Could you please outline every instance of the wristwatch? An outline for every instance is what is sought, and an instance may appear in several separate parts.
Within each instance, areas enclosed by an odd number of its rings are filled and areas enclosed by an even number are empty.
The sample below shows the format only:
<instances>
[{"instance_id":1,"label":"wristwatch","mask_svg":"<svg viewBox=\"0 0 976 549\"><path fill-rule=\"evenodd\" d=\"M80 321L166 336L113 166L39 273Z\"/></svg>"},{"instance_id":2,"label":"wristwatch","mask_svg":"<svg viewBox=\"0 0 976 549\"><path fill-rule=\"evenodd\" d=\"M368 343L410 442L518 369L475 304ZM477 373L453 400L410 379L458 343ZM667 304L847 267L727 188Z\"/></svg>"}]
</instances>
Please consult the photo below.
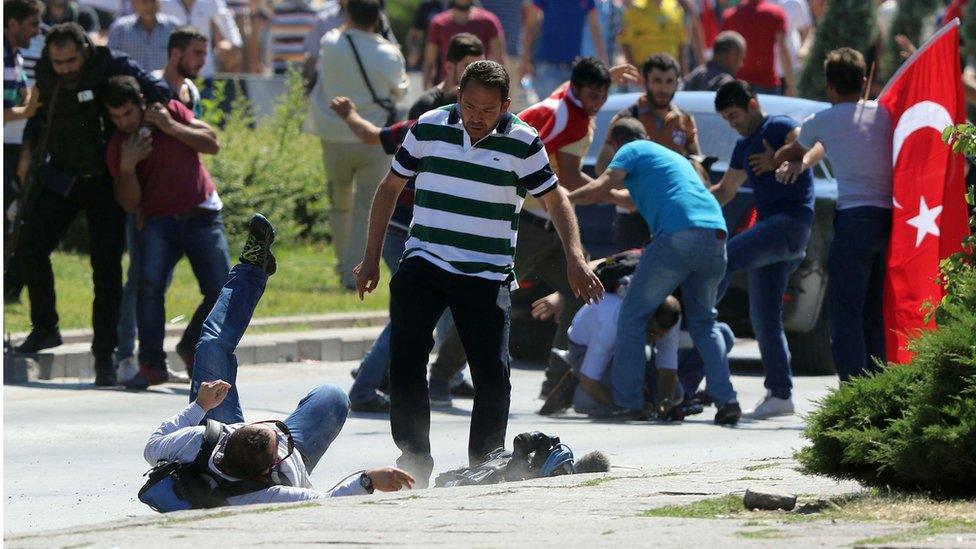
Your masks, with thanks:
<instances>
[{"instance_id":1,"label":"wristwatch","mask_svg":"<svg viewBox=\"0 0 976 549\"><path fill-rule=\"evenodd\" d=\"M370 494L374 492L373 482L370 476L364 471L359 478L359 482L360 486Z\"/></svg>"}]
</instances>

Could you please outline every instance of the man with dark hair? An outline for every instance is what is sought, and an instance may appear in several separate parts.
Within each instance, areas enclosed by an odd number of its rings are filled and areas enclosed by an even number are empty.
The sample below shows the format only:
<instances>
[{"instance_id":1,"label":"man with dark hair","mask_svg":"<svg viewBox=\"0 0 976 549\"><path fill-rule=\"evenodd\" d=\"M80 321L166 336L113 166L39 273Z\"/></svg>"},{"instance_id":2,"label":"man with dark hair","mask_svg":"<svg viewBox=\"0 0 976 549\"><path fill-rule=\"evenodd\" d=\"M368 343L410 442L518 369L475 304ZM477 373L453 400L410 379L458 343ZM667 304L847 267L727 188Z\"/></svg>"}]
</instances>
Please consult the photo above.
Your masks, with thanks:
<instances>
[{"instance_id":1,"label":"man with dark hair","mask_svg":"<svg viewBox=\"0 0 976 549\"><path fill-rule=\"evenodd\" d=\"M629 65L621 65L610 69L600 60L590 57L576 59L569 81L561 83L551 96L519 113L519 118L537 131L547 153L550 165L558 178L558 184L567 191L575 190L592 180L582 171L582 160L592 142L593 130L593 119L606 101L611 83L626 78L636 80L636 69ZM562 252L563 246L552 222L550 209L533 197L526 197L519 218L519 240L515 260L519 277L525 277L534 274L563 296L564 306L557 323L557 330L552 344L552 348L565 349L567 345L566 334L573 317L583 304L575 295L566 277L566 257ZM539 397L546 399L567 372L563 362L551 356ZM559 404L562 408L569 406L572 398L572 386L567 386Z\"/></svg>"},{"instance_id":2,"label":"man with dark hair","mask_svg":"<svg viewBox=\"0 0 976 549\"><path fill-rule=\"evenodd\" d=\"M716 91L724 84L735 79L736 74L743 64L747 48L746 40L738 33L734 31L723 31L717 35L712 47L713 53L712 58L689 73L684 80L684 91Z\"/></svg>"},{"instance_id":3,"label":"man with dark hair","mask_svg":"<svg viewBox=\"0 0 976 549\"><path fill-rule=\"evenodd\" d=\"M414 103L408 112L407 118L413 120L419 118L424 112L455 102L457 87L464 70L472 63L485 58L485 49L480 39L470 33L459 33L452 37L448 47L445 65L445 79L422 94Z\"/></svg>"},{"instance_id":4,"label":"man with dark hair","mask_svg":"<svg viewBox=\"0 0 976 549\"><path fill-rule=\"evenodd\" d=\"M882 307L886 260L892 217L892 159L891 155L892 125L888 111L876 102L861 100L866 67L862 54L850 48L840 48L829 53L824 63L828 99L833 106L804 120L797 139L776 154L776 162L788 160L777 172L777 178L787 183L820 161L824 153L828 155L838 191L833 238L828 258L828 306L831 350L840 379L844 381L875 369L875 361L885 362L885 344Z\"/></svg>"},{"instance_id":5,"label":"man with dark hair","mask_svg":"<svg viewBox=\"0 0 976 549\"><path fill-rule=\"evenodd\" d=\"M186 254L204 296L177 347L189 351L198 339L204 319L213 306L231 264L220 211L222 204L210 175L200 160L199 154L215 154L220 150L216 134L207 124L199 120L178 100L145 105L134 77L121 76L110 79L106 87L104 102L117 131L110 139L107 150L108 167L115 181L116 199L128 213L137 214L141 225L136 232L136 248L140 266L138 277L137 317L140 371L132 378L120 381L129 388L144 389L168 380L166 354L162 347L165 334L165 293L175 265ZM188 361L187 369L192 374L192 361Z\"/></svg>"},{"instance_id":6,"label":"man with dark hair","mask_svg":"<svg viewBox=\"0 0 976 549\"><path fill-rule=\"evenodd\" d=\"M585 301L599 300L603 288L584 260L575 216L551 169L538 133L506 111L510 104L508 74L499 63L479 60L468 67L460 82L457 104L425 113L412 128L395 156L391 170L380 184L372 205L367 245L362 263L355 269L359 296L376 289L384 234L397 198L409 178L416 177L416 205L403 260L391 283L391 420L393 439L403 453L397 462L416 476L419 485L426 486L433 467L429 441L430 409L426 372L434 325L445 309L450 308L471 366L475 390L468 455L472 464L479 463L491 451L504 445L510 395L508 344L510 300L518 216L526 192L542 198L563 241L572 293Z\"/></svg>"},{"instance_id":7,"label":"man with dark hair","mask_svg":"<svg viewBox=\"0 0 976 549\"><path fill-rule=\"evenodd\" d=\"M624 117L631 117L641 121L650 140L685 156L700 153L696 124L693 116L684 112L672 103L680 81L680 65L674 57L665 53L658 53L647 58L642 67L646 94L638 98L637 102L616 114L611 121L611 126ZM619 251L642 247L650 237L646 221L639 214L618 206L613 229L615 243ZM598 157L596 168L598 174L606 167L612 157L612 148L605 144Z\"/></svg>"},{"instance_id":8,"label":"man with dark hair","mask_svg":"<svg viewBox=\"0 0 976 549\"><path fill-rule=\"evenodd\" d=\"M163 69L167 61L167 45L170 35L179 25L178 20L171 16L160 12L161 0L131 0L134 13L121 17L113 22L108 32L108 47L125 52L145 70L150 72Z\"/></svg>"},{"instance_id":9,"label":"man with dark hair","mask_svg":"<svg viewBox=\"0 0 976 549\"><path fill-rule=\"evenodd\" d=\"M395 103L406 91L408 86L403 55L398 48L374 32L380 13L378 0L348 0L346 7L347 24L328 33L321 40L317 81L310 95L307 128L320 138L331 208L329 220L340 282L348 291L355 288L354 269L366 239L366 225L370 203L376 187L385 172L389 159L380 149L362 144L346 125L329 107L331 100L339 96L348 97L358 106L361 116L379 126L389 125L396 117Z\"/></svg>"},{"instance_id":10,"label":"man with dark hair","mask_svg":"<svg viewBox=\"0 0 976 549\"><path fill-rule=\"evenodd\" d=\"M48 0L46 4L46 9L43 15L42 20L45 25L52 26L65 23L77 23L89 36L94 36L102 31L99 18L95 10L89 6L82 5L75 0Z\"/></svg>"},{"instance_id":11,"label":"man with dark hair","mask_svg":"<svg viewBox=\"0 0 976 549\"><path fill-rule=\"evenodd\" d=\"M741 418L741 410L730 378L725 337L716 322L715 291L725 271L726 224L720 207L688 160L673 151L641 137L643 126L635 119L625 118L615 123L624 127L612 132L608 143L613 149L613 158L607 170L592 182L570 194L573 203L587 204L607 199L613 189L627 189L637 209L650 226L654 238L644 249L620 308L611 373L613 405L610 415L623 418L640 418L646 416L642 387L645 373L645 328L649 319L676 287L681 286L687 328L704 361L708 392L716 404L715 424L733 425Z\"/></svg>"},{"instance_id":12,"label":"man with dark hair","mask_svg":"<svg viewBox=\"0 0 976 549\"><path fill-rule=\"evenodd\" d=\"M207 44L207 38L202 32L191 26L182 26L173 31L167 45L167 62L160 76L170 87L176 99L180 101L198 117L202 114L200 102L200 93L193 81L197 78L206 60Z\"/></svg>"},{"instance_id":13,"label":"man with dark hair","mask_svg":"<svg viewBox=\"0 0 976 549\"><path fill-rule=\"evenodd\" d=\"M36 68L37 84L41 106L26 126L17 175L25 181L34 153L42 153L47 160L38 172L37 182L42 185L34 209L28 213L22 233L30 236L18 243L18 258L30 295L32 331L18 348L18 352L33 353L61 344L50 254L55 249L79 210L87 213L94 287L92 351L95 357L96 385L105 386L115 385L116 378L111 356L116 346L121 292L121 260L124 244L125 214L115 199L105 156L106 145L114 127L104 108L101 95L108 79L119 74L135 77L145 98L151 102L168 101L171 95L166 86L146 73L122 53L94 45L78 24L66 23L52 28L47 37L43 55ZM33 150L46 133L46 151Z\"/></svg>"},{"instance_id":14,"label":"man with dark hair","mask_svg":"<svg viewBox=\"0 0 976 549\"><path fill-rule=\"evenodd\" d=\"M208 55L205 63L200 72L205 84L211 83L218 69L216 61L220 62L221 70L232 72L236 71L241 62L243 42L239 28L225 0L162 0L161 8L163 12L176 18L181 25L191 25L203 33L208 39ZM212 53L209 46L212 45Z\"/></svg>"},{"instance_id":15,"label":"man with dark hair","mask_svg":"<svg viewBox=\"0 0 976 549\"><path fill-rule=\"evenodd\" d=\"M329 492L315 490L308 477L341 430L348 412L349 401L342 390L332 384L324 384L310 391L284 421L268 421L246 424L237 389L237 364L234 352L264 291L269 276L275 272L277 264L270 248L274 240L274 228L262 215L256 214L250 222L248 240L236 265L219 293L220 297L208 316L197 347L197 363L188 406L179 413L163 422L149 438L143 456L154 467L159 460L191 463L198 457L204 442L204 420L211 419L222 422L220 437L211 455L205 457L211 485L246 482L252 490L226 498L229 505L302 501L330 497L371 493L375 490L392 491L413 487L413 480L406 472L390 467L368 469Z\"/></svg>"},{"instance_id":16,"label":"man with dark hair","mask_svg":"<svg viewBox=\"0 0 976 549\"><path fill-rule=\"evenodd\" d=\"M16 180L16 173L25 121L34 115L39 105L37 92L30 89L21 50L29 47L33 38L40 34L40 17L44 5L38 0L5 0L4 5L4 184L3 196L4 244L10 245L7 240L11 230L9 219L6 213L16 198L22 183ZM19 301L23 283L19 271L15 265L5 265L4 294L6 302Z\"/></svg>"},{"instance_id":17,"label":"man with dark hair","mask_svg":"<svg viewBox=\"0 0 976 549\"><path fill-rule=\"evenodd\" d=\"M722 205L730 202L747 179L753 192L757 217L757 224L731 238L728 245L728 268L724 279L718 290L719 300L723 297L731 275L741 270L748 271L750 319L760 350L765 375L766 395L751 413L753 420L794 413L789 351L782 321L783 301L790 275L804 259L813 218L814 192L811 169L798 170L793 184L785 185L776 180L773 155L776 150L795 141L800 130L797 122L787 116L767 116L762 110L755 93L748 83L738 80L721 86L715 97L715 109L741 136L733 151L728 170L711 190Z\"/></svg>"}]
</instances>

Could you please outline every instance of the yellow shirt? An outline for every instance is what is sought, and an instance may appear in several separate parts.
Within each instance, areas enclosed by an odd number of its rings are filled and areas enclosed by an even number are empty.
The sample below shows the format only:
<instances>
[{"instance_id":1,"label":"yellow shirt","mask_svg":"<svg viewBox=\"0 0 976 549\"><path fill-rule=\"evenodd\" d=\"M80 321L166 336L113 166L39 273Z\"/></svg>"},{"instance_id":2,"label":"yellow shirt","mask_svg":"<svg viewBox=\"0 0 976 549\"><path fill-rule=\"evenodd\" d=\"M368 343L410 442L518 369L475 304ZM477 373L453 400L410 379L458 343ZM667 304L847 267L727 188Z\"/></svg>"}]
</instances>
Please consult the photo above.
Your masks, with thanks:
<instances>
[{"instance_id":1,"label":"yellow shirt","mask_svg":"<svg viewBox=\"0 0 976 549\"><path fill-rule=\"evenodd\" d=\"M680 60L680 49L686 41L686 34L684 24L684 11L676 0L661 0L659 7L653 0L634 0L633 6L626 11L623 20L623 29L619 38L619 43L630 48L635 63L638 67L651 55L657 53L667 53Z\"/></svg>"}]
</instances>

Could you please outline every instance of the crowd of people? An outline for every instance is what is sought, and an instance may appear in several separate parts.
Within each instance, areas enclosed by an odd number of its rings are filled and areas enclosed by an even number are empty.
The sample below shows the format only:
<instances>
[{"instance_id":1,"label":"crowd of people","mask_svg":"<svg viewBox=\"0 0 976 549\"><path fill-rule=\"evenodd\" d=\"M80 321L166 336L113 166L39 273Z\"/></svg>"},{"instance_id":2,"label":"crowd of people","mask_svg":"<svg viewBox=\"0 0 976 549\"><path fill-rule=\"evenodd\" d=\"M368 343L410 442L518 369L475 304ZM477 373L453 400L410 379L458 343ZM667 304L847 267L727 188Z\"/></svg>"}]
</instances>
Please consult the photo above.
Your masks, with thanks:
<instances>
[{"instance_id":1,"label":"crowd of people","mask_svg":"<svg viewBox=\"0 0 976 549\"><path fill-rule=\"evenodd\" d=\"M749 414L756 421L794 413L789 350L782 320L787 281L805 256L814 214L813 168L826 156L838 183L836 234L829 255L828 297L832 355L841 381L863 374L885 359L880 309L885 255L891 222L891 123L885 110L867 99L868 63L859 51L842 47L829 53L823 66L831 107L803 121L764 113L759 94L792 95L826 1L788 0L480 0L421 1L401 49L381 0L226 2L222 0L136 0L116 6L114 1L4 0L5 235L16 252L5 263L4 298L12 300L28 289L32 330L16 351L31 354L62 344L50 256L79 212L87 214L92 268L95 385L144 389L173 379L191 383L191 405L161 426L146 448L147 460L195 461L206 437L198 422L207 417L230 425L211 465L217 484L291 467L287 486L311 489L307 474L340 430L347 411L389 413L400 467L367 471L359 480L362 491L428 484L433 467L429 437L431 407L450 406L453 397L474 397L468 455L474 464L505 443L510 397L510 300L521 276L536 275L555 291L535 304L535 313L558 324L540 393L544 415L570 408L599 419L676 421L714 404L716 425L735 425L744 416L730 377L728 354L735 336L715 313L733 273L748 272L750 320L761 352L766 396ZM329 220L340 285L363 296L379 284L381 258L393 272L389 322L358 368L348 399L333 385L315 389L283 425L244 426L233 352L276 265L270 247L275 235L269 220L253 217L248 241L233 270L221 213L223 201L200 156L220 154L219 134L198 116L217 72L281 73L292 67L303 72L310 98L305 130L320 138L331 211ZM728 168L717 182L708 173L695 119L673 102L678 89L714 92L714 109L739 135ZM177 347L186 373L171 369L163 350L165 297L176 263L186 255L199 284L202 298ZM614 204L614 257L590 258L581 241L573 204ZM593 173L584 169L583 158L594 143L594 120L613 90L640 90L637 100L612 118ZM721 209L745 184L753 190L757 222L743 232L730 233ZM402 121L396 103L408 92L408 70L421 70L425 90ZM264 488L260 498L235 501L290 501L323 495ZM291 461L270 450L287 438L304 459ZM436 332L440 341L438 357L427 372ZM123 286L122 255L131 258ZM692 345L680 344L682 329L691 335Z\"/></svg>"}]
</instances>

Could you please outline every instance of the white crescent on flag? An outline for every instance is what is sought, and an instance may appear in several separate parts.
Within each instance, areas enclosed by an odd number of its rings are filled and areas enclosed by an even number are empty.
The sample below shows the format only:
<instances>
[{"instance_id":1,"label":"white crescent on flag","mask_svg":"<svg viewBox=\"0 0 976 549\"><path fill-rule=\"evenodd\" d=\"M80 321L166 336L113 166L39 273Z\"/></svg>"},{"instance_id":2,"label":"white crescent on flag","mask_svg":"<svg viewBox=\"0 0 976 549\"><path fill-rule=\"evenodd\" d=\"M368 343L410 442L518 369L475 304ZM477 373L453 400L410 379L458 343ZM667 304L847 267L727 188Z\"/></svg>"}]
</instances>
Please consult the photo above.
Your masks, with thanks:
<instances>
[{"instance_id":1,"label":"white crescent on flag","mask_svg":"<svg viewBox=\"0 0 976 549\"><path fill-rule=\"evenodd\" d=\"M921 101L904 111L893 133L893 154L892 158L893 166L897 164L904 141L914 132L924 128L932 128L940 135L944 128L953 124L953 118L945 107L933 101Z\"/></svg>"}]
</instances>

